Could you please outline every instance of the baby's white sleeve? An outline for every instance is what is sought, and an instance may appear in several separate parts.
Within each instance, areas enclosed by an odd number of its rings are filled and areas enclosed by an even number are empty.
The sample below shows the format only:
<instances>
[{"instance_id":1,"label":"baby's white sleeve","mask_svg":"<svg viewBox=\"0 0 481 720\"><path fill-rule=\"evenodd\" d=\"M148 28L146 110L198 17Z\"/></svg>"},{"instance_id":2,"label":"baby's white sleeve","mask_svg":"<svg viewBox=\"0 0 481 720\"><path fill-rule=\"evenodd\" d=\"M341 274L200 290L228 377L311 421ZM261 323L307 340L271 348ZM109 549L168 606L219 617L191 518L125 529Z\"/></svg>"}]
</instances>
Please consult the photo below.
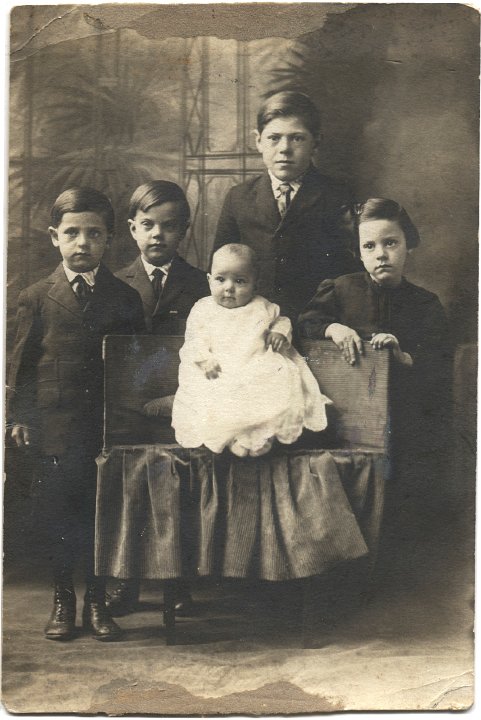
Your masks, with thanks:
<instances>
[{"instance_id":1,"label":"baby's white sleeve","mask_svg":"<svg viewBox=\"0 0 481 720\"><path fill-rule=\"evenodd\" d=\"M184 344L180 351L180 357L183 362L199 363L204 361L211 357L209 325L205 316L205 308L196 303L192 309L187 319L186 325L185 340Z\"/></svg>"},{"instance_id":2,"label":"baby's white sleeve","mask_svg":"<svg viewBox=\"0 0 481 720\"><path fill-rule=\"evenodd\" d=\"M292 327L290 319L288 317L280 315L280 309L278 305L270 302L268 309L271 320L269 327L269 330L273 332L277 332L283 335L287 340L290 345L292 341Z\"/></svg>"}]
</instances>

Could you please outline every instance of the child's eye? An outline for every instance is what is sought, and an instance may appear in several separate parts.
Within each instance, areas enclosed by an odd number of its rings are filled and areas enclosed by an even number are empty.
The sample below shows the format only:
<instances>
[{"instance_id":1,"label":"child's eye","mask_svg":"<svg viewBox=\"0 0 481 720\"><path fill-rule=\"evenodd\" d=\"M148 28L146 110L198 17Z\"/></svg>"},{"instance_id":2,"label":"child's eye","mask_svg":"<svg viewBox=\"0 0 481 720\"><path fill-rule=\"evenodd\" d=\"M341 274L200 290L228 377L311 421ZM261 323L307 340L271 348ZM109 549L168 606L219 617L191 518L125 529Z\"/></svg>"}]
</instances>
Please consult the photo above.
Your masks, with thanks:
<instances>
[{"instance_id":1,"label":"child's eye","mask_svg":"<svg viewBox=\"0 0 481 720\"><path fill-rule=\"evenodd\" d=\"M370 242L363 244L363 249L367 249L368 250L373 249L374 245L374 243Z\"/></svg>"},{"instance_id":2,"label":"child's eye","mask_svg":"<svg viewBox=\"0 0 481 720\"><path fill-rule=\"evenodd\" d=\"M270 135L269 137L268 135L268 140L274 143L279 141L280 137L279 135Z\"/></svg>"},{"instance_id":3,"label":"child's eye","mask_svg":"<svg viewBox=\"0 0 481 720\"><path fill-rule=\"evenodd\" d=\"M97 239L101 234L100 230L93 230L89 232L89 236L93 239Z\"/></svg>"},{"instance_id":4,"label":"child's eye","mask_svg":"<svg viewBox=\"0 0 481 720\"><path fill-rule=\"evenodd\" d=\"M216 276L215 280L218 282L224 282L224 277L222 276Z\"/></svg>"},{"instance_id":5,"label":"child's eye","mask_svg":"<svg viewBox=\"0 0 481 720\"><path fill-rule=\"evenodd\" d=\"M237 284L245 284L245 279L241 278L239 278L236 280Z\"/></svg>"},{"instance_id":6,"label":"child's eye","mask_svg":"<svg viewBox=\"0 0 481 720\"><path fill-rule=\"evenodd\" d=\"M65 235L69 236L70 237L75 237L78 233L77 229L71 228L69 228L65 230Z\"/></svg>"},{"instance_id":7,"label":"child's eye","mask_svg":"<svg viewBox=\"0 0 481 720\"><path fill-rule=\"evenodd\" d=\"M141 223L144 228L149 229L151 228L153 224L149 221L144 221Z\"/></svg>"},{"instance_id":8,"label":"child's eye","mask_svg":"<svg viewBox=\"0 0 481 720\"><path fill-rule=\"evenodd\" d=\"M385 244L389 247L395 246L397 243L396 239L388 239Z\"/></svg>"},{"instance_id":9,"label":"child's eye","mask_svg":"<svg viewBox=\"0 0 481 720\"><path fill-rule=\"evenodd\" d=\"M293 137L294 142L298 143L303 141L304 140L304 136L300 135L297 135Z\"/></svg>"}]
</instances>

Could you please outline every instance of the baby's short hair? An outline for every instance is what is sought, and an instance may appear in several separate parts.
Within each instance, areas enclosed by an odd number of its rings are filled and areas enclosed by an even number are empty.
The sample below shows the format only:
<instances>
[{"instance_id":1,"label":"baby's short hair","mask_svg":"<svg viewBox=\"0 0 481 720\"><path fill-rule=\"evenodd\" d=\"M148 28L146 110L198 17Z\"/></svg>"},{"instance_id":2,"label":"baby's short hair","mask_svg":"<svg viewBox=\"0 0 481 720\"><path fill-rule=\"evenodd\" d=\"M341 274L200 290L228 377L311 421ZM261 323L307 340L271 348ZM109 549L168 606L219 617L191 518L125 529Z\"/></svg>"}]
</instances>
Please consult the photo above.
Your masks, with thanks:
<instances>
[{"instance_id":1,"label":"baby's short hair","mask_svg":"<svg viewBox=\"0 0 481 720\"><path fill-rule=\"evenodd\" d=\"M258 260L257 255L251 247L245 244L239 243L229 243L222 246L212 254L212 258L211 267L215 258L219 254L230 254L248 262L253 269L256 278L258 274Z\"/></svg>"},{"instance_id":2,"label":"baby's short hair","mask_svg":"<svg viewBox=\"0 0 481 720\"><path fill-rule=\"evenodd\" d=\"M67 189L58 196L53 205L50 212L51 224L54 227L58 227L62 220L64 214L68 213L93 212L98 213L104 220L108 234L112 234L114 230L115 220L113 207L108 197L101 192L91 187L80 186Z\"/></svg>"},{"instance_id":3,"label":"baby's short hair","mask_svg":"<svg viewBox=\"0 0 481 720\"><path fill-rule=\"evenodd\" d=\"M310 132L314 138L318 138L320 133L320 118L318 109L309 96L301 92L293 91L283 91L270 96L264 101L259 110L257 116L257 129L260 134L268 123L277 118L282 117L296 117L300 118L305 126Z\"/></svg>"},{"instance_id":4,"label":"baby's short hair","mask_svg":"<svg viewBox=\"0 0 481 720\"><path fill-rule=\"evenodd\" d=\"M188 223L190 219L190 208L184 192L179 185L173 182L162 180L154 180L138 186L133 193L130 200L128 212L129 219L134 219L138 211L147 212L151 207L163 204L167 202L174 202L179 204L183 222Z\"/></svg>"},{"instance_id":5,"label":"baby's short hair","mask_svg":"<svg viewBox=\"0 0 481 720\"><path fill-rule=\"evenodd\" d=\"M406 240L406 245L409 250L420 245L420 238L419 233L404 207L395 201L387 198L369 198L363 202L355 203L351 206L344 208L343 222L346 228L350 233L352 238L354 252L359 255L359 239L358 228L361 223L373 220L389 220L397 223L403 232Z\"/></svg>"}]
</instances>

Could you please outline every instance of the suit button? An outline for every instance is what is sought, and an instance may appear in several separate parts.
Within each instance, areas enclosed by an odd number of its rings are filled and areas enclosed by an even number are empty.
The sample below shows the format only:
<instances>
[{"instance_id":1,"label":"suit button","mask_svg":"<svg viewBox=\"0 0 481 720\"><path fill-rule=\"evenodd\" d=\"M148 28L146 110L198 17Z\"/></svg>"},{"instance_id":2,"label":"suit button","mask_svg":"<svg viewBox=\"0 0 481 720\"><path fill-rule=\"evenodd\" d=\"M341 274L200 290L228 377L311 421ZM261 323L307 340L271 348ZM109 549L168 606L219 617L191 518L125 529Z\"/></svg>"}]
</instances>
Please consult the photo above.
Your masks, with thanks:
<instances>
[{"instance_id":1,"label":"suit button","mask_svg":"<svg viewBox=\"0 0 481 720\"><path fill-rule=\"evenodd\" d=\"M282 256L279 258L279 262L282 264L285 264L287 260L287 257L286 256Z\"/></svg>"}]
</instances>

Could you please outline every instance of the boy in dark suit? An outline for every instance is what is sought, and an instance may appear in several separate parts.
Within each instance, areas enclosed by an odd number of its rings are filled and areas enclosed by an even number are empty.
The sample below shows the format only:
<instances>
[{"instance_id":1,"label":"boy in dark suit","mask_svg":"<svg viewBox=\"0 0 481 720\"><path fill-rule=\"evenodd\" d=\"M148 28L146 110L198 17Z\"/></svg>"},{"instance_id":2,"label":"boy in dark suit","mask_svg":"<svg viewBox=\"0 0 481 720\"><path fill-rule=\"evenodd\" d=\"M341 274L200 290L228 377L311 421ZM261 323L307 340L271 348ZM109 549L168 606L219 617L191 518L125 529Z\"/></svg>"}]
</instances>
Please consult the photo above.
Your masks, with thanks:
<instances>
[{"instance_id":1,"label":"boy in dark suit","mask_svg":"<svg viewBox=\"0 0 481 720\"><path fill-rule=\"evenodd\" d=\"M318 285L324 278L333 278L360 268L337 226L337 217L340 208L352 199L344 183L320 174L312 164L312 156L319 143L320 121L317 109L308 96L298 92L287 91L278 93L267 99L258 112L256 136L257 149L262 154L266 172L232 188L226 196L218 224L213 251L227 243L243 243L252 247L259 259L258 293L281 306L281 313L295 322L300 311L315 293Z\"/></svg>"},{"instance_id":2,"label":"boy in dark suit","mask_svg":"<svg viewBox=\"0 0 481 720\"><path fill-rule=\"evenodd\" d=\"M18 326L10 373L12 436L19 447L30 446L38 458L39 466L36 477L37 515L47 532L48 552L52 562L55 588L53 612L44 631L47 639L68 640L75 635L76 598L73 582L75 564L81 556L85 563L86 585L83 612L83 626L98 640L116 640L121 633L105 605L105 581L94 576L94 536L96 485L96 458L102 447L103 410L103 381L102 340L106 334L130 334L146 332L139 294L113 276L101 261L113 233L114 221L113 209L107 197L94 189L81 187L64 191L53 204L49 230L53 245L59 249L63 261L51 275L22 291L19 297Z\"/></svg>"},{"instance_id":3,"label":"boy in dark suit","mask_svg":"<svg viewBox=\"0 0 481 720\"><path fill-rule=\"evenodd\" d=\"M143 303L147 328L150 333L158 335L175 335L184 334L186 318L195 302L209 293L206 273L190 265L176 251L190 224L190 209L183 191L177 184L168 181L156 180L139 186L134 192L130 200L128 220L130 231L140 250L140 255L132 264L118 272L117 276L139 292Z\"/></svg>"},{"instance_id":4,"label":"boy in dark suit","mask_svg":"<svg viewBox=\"0 0 481 720\"><path fill-rule=\"evenodd\" d=\"M128 216L130 231L140 250L140 255L132 264L118 272L116 276L137 290L142 298L146 325L150 333L157 335L184 335L186 319L196 301L210 293L206 273L190 265L176 251L190 224L190 209L183 190L174 182L155 180L139 186L131 197ZM137 579L121 580L110 595L109 608L114 616L121 616L135 611L139 596L140 584ZM183 581L178 581L176 612L188 614L192 603L188 587Z\"/></svg>"}]
</instances>

